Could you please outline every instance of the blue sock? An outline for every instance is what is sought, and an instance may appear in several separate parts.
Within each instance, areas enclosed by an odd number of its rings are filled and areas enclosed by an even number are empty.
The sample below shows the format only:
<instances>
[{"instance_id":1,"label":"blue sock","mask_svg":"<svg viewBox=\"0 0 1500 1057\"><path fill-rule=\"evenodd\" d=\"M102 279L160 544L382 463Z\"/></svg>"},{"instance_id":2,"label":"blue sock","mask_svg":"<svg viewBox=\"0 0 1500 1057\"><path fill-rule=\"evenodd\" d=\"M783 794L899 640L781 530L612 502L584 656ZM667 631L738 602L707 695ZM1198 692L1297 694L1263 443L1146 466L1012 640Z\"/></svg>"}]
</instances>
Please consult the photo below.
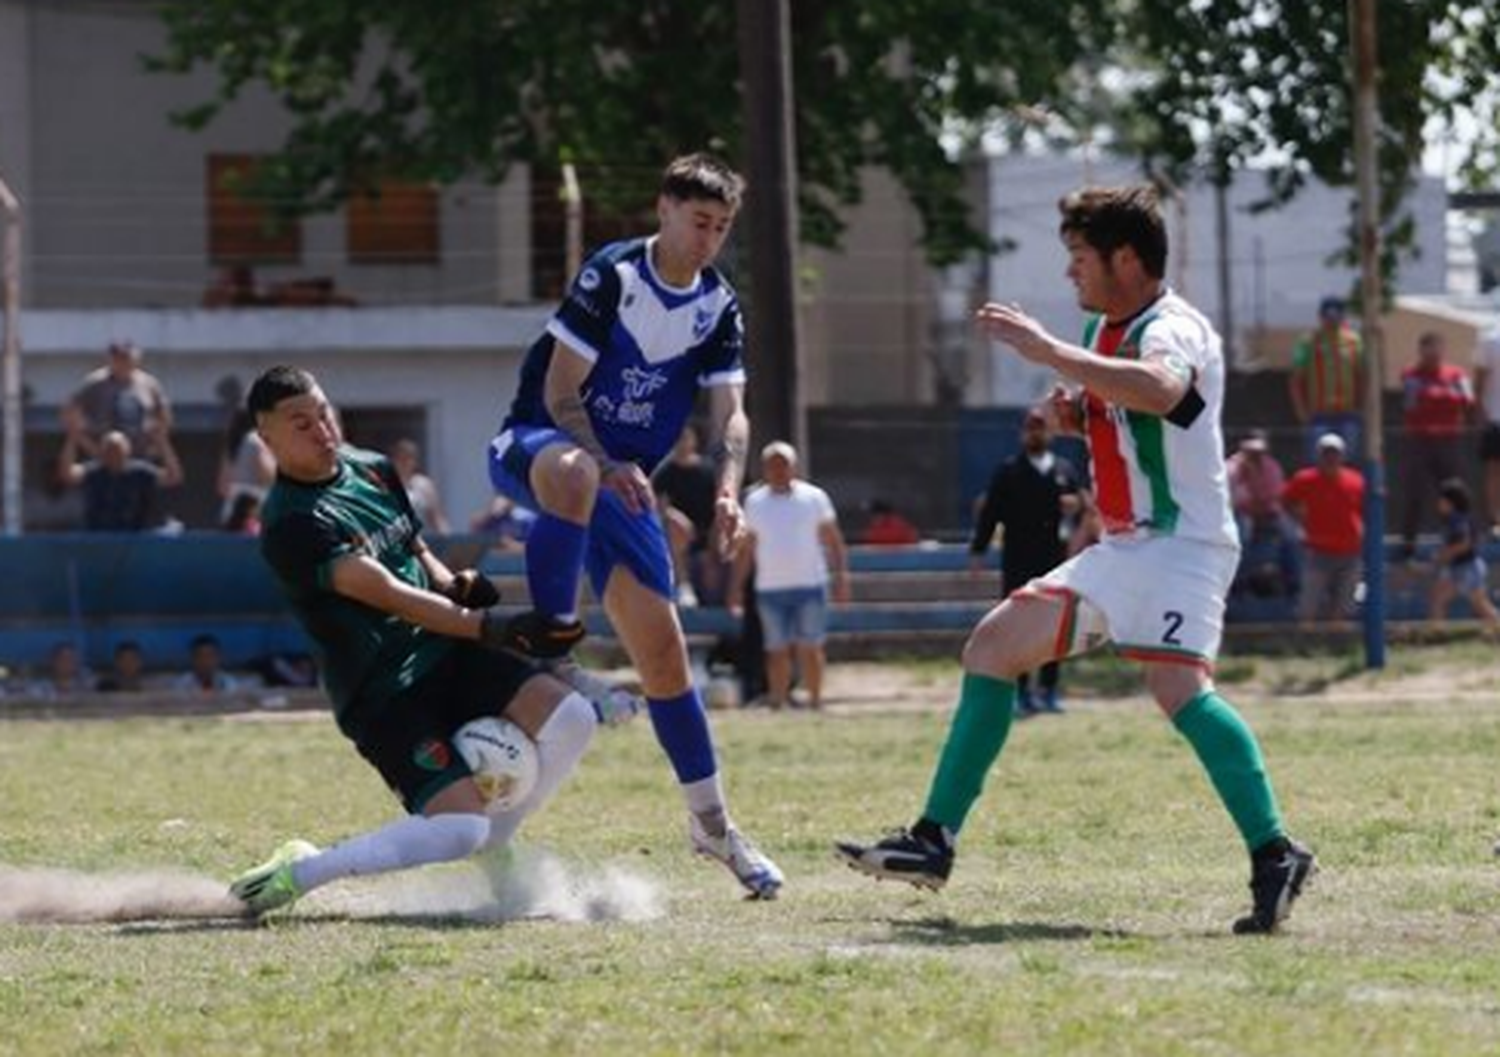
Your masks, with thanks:
<instances>
[{"instance_id":1,"label":"blue sock","mask_svg":"<svg viewBox=\"0 0 1500 1057\"><path fill-rule=\"evenodd\" d=\"M716 773L717 767L712 739L703 705L696 687L673 698L648 700L649 713L657 739L671 762L681 785L706 779Z\"/></svg>"},{"instance_id":2,"label":"blue sock","mask_svg":"<svg viewBox=\"0 0 1500 1057\"><path fill-rule=\"evenodd\" d=\"M576 615L578 593L584 555L588 537L587 528L544 511L538 517L529 534L526 545L526 575L534 609L550 617Z\"/></svg>"}]
</instances>

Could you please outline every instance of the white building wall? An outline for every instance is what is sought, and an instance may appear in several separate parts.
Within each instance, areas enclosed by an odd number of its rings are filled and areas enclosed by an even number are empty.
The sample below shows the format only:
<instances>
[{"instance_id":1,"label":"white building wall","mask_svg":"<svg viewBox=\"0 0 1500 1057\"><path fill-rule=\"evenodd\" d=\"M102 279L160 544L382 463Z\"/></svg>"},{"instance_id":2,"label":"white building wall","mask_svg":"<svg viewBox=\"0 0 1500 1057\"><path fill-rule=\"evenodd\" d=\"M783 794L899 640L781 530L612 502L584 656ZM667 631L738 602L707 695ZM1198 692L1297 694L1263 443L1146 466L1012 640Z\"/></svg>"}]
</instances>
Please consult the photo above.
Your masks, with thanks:
<instances>
[{"instance_id":1,"label":"white building wall","mask_svg":"<svg viewBox=\"0 0 1500 1057\"><path fill-rule=\"evenodd\" d=\"M278 101L264 89L248 88L238 102L200 133L172 126L169 113L211 99L213 78L204 70L185 77L146 73L140 59L163 50L164 32L149 3L31 4L0 0L0 119L17 107L30 113L20 135L0 135L0 172L25 163L32 169L27 206L34 269L26 290L28 303L47 307L121 305L197 305L217 270L208 257L206 157L212 153L264 153L280 146L288 125ZM514 174L498 188L472 182L448 187L441 196L441 261L436 264L355 265L348 262L343 212L303 220L300 261L255 269L258 283L331 277L339 290L368 303L520 303L529 299L529 185L523 174ZM17 23L30 27L26 34L5 31Z\"/></svg>"},{"instance_id":2,"label":"white building wall","mask_svg":"<svg viewBox=\"0 0 1500 1057\"><path fill-rule=\"evenodd\" d=\"M1315 323L1317 302L1328 294L1348 295L1357 279L1357 270L1328 262L1345 244L1352 192L1313 184L1280 209L1252 213L1251 206L1265 197L1263 177L1247 172L1229 190L1232 313L1239 335L1255 327L1305 327ZM1068 157L1006 157L993 160L990 175L990 231L997 238L1015 241L1016 249L991 261L989 296L996 300L1015 301L1059 335L1080 334L1083 318L1064 274L1066 259L1058 234L1057 200L1085 183L1082 162ZM1168 279L1217 323L1220 319L1219 260L1215 197L1212 186L1195 185L1187 190L1185 210L1173 201L1164 202L1169 225ZM1446 193L1439 179L1423 178L1406 204L1415 215L1420 256L1403 261L1399 287L1402 294L1443 293L1447 282L1445 229ZM1043 396L1051 384L1051 375L1006 352L993 350L991 402L1019 407ZM1093 162L1092 182L1102 185L1141 182L1140 170L1130 162ZM1187 249L1184 272L1181 249Z\"/></svg>"},{"instance_id":3,"label":"white building wall","mask_svg":"<svg viewBox=\"0 0 1500 1057\"><path fill-rule=\"evenodd\" d=\"M77 312L36 310L27 314L24 372L33 407L60 407L85 373L104 363L103 351L111 337L130 335L146 349L144 367L161 379L177 404L216 405L218 383L232 375L246 388L259 372L280 362L293 362L316 373L334 403L345 408L423 407L427 412L426 467L439 484L450 519L461 529L491 495L485 467L485 448L515 392L524 350L545 325L546 310L422 308L398 309Z\"/></svg>"}]
</instances>

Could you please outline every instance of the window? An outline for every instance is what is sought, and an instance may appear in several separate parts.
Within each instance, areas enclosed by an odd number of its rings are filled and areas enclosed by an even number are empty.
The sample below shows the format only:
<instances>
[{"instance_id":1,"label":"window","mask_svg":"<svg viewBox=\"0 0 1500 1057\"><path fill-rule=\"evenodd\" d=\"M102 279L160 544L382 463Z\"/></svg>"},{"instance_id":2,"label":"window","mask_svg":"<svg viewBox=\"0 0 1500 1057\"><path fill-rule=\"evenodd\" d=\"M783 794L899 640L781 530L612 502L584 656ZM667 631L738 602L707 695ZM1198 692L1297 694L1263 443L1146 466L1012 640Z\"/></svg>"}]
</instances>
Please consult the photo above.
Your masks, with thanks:
<instances>
[{"instance_id":1,"label":"window","mask_svg":"<svg viewBox=\"0 0 1500 1057\"><path fill-rule=\"evenodd\" d=\"M539 165L532 168L531 246L533 295L539 300L552 301L560 298L571 276L566 276L566 209L562 199L562 179L559 169ZM584 203L583 255L609 242L646 234L655 229L655 192L657 174L653 171L632 186L614 188L617 199L638 203L634 212L610 208L600 193L599 182L609 178L583 171L578 174Z\"/></svg>"},{"instance_id":2,"label":"window","mask_svg":"<svg viewBox=\"0 0 1500 1057\"><path fill-rule=\"evenodd\" d=\"M429 184L383 179L375 191L355 194L347 202L347 242L350 261L357 264L436 263L440 256L439 201L437 189Z\"/></svg>"},{"instance_id":3,"label":"window","mask_svg":"<svg viewBox=\"0 0 1500 1057\"><path fill-rule=\"evenodd\" d=\"M253 263L296 262L301 259L301 224L295 220L276 223L267 204L252 197L247 186L260 160L259 156L244 154L212 154L207 159L209 230L209 256L212 263L226 265Z\"/></svg>"}]
</instances>

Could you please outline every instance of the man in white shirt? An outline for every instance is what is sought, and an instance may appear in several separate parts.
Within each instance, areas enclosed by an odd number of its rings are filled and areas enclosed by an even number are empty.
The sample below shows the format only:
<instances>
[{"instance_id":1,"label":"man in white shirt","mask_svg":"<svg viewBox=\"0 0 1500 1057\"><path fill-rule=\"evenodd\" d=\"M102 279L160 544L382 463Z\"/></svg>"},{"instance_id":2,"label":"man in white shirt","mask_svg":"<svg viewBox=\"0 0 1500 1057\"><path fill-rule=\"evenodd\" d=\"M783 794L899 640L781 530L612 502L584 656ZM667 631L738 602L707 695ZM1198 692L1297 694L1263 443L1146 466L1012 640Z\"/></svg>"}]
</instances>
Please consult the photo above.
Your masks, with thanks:
<instances>
[{"instance_id":1,"label":"man in white shirt","mask_svg":"<svg viewBox=\"0 0 1500 1057\"><path fill-rule=\"evenodd\" d=\"M1476 352L1473 387L1483 422L1478 451L1482 464L1486 511L1492 535L1500 536L1500 327L1495 327L1485 334Z\"/></svg>"},{"instance_id":2,"label":"man in white shirt","mask_svg":"<svg viewBox=\"0 0 1500 1057\"><path fill-rule=\"evenodd\" d=\"M752 561L756 570L757 607L763 629L770 707L778 709L789 702L794 652L810 708L820 708L831 569L834 601L849 601L846 545L838 524L836 511L825 490L797 477L798 454L791 444L776 440L761 451L763 482L750 490L743 505L752 543L741 550L728 603L733 612L742 610L744 589Z\"/></svg>"}]
</instances>

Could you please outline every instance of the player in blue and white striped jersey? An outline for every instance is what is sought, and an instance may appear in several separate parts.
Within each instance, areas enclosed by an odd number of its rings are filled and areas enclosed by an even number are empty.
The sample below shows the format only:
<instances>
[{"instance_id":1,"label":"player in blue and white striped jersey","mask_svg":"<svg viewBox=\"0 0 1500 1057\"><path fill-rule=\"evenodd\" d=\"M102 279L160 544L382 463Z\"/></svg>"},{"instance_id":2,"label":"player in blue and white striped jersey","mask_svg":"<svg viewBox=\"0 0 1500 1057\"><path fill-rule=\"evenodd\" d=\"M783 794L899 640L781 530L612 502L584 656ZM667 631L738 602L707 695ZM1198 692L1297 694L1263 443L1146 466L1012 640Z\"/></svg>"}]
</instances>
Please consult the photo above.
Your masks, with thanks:
<instances>
[{"instance_id":1,"label":"player in blue and white striped jersey","mask_svg":"<svg viewBox=\"0 0 1500 1057\"><path fill-rule=\"evenodd\" d=\"M676 612L671 557L649 480L692 414L700 391L708 392L710 449L716 459L715 538L725 557L744 543L745 529L739 498L750 431L744 410L743 323L734 291L713 265L739 212L743 179L715 157L695 153L675 160L665 169L657 202L659 229L654 236L607 245L590 256L525 362L517 396L489 451L489 473L496 490L539 513L526 544L527 578L535 610L511 622L516 650L541 659L564 657L584 634L575 608L583 569L640 675L655 732L679 779L690 814L690 836L694 849L725 864L754 898L774 898L784 881L780 870L730 822L703 703L691 675L683 632Z\"/></svg>"}]
</instances>

